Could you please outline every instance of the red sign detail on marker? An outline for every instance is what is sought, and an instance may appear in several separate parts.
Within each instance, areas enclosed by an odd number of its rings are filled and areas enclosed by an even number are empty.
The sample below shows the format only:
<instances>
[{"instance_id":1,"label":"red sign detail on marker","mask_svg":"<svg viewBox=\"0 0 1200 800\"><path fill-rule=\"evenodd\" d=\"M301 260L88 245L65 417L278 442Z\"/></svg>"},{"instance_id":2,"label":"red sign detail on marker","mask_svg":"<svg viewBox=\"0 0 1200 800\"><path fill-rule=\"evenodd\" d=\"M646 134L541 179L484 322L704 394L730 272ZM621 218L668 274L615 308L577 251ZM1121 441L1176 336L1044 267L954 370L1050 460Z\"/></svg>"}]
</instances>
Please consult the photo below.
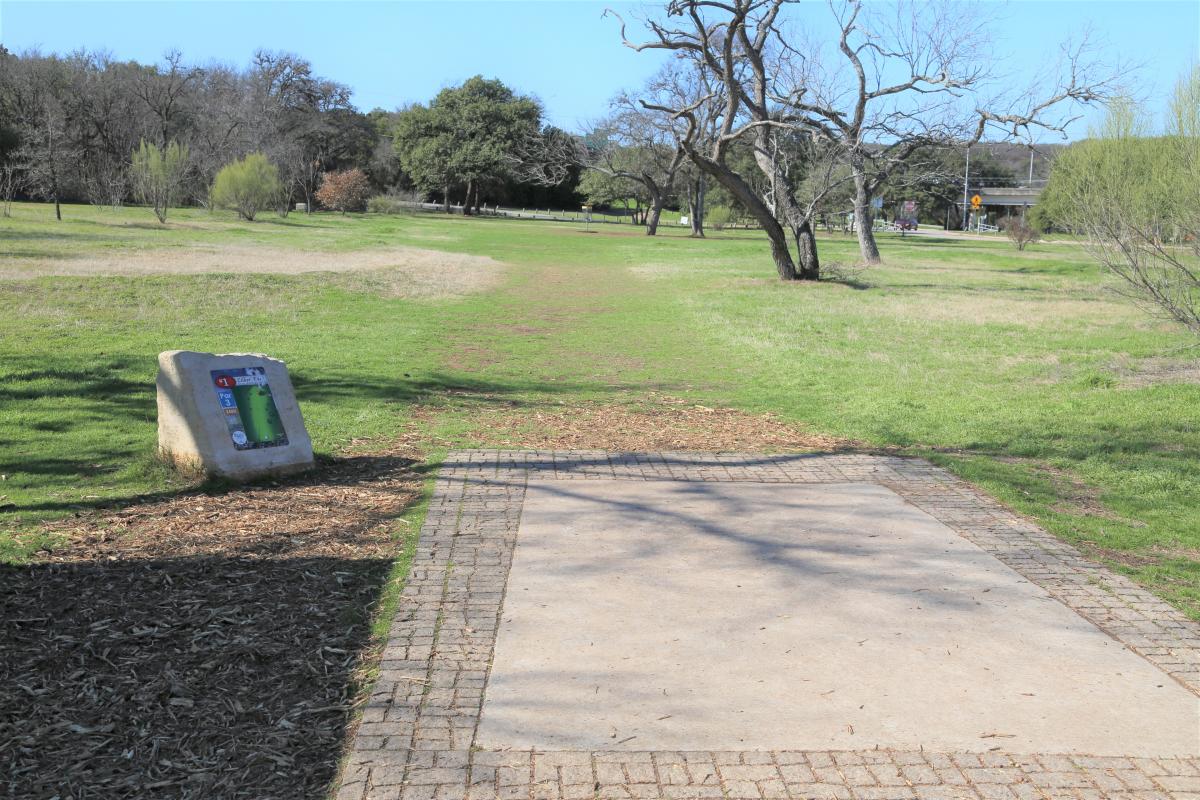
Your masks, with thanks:
<instances>
[{"instance_id":1,"label":"red sign detail on marker","mask_svg":"<svg viewBox=\"0 0 1200 800\"><path fill-rule=\"evenodd\" d=\"M215 383L218 387L225 388L233 388L236 384L235 379L228 375L222 375L215 378Z\"/></svg>"}]
</instances>

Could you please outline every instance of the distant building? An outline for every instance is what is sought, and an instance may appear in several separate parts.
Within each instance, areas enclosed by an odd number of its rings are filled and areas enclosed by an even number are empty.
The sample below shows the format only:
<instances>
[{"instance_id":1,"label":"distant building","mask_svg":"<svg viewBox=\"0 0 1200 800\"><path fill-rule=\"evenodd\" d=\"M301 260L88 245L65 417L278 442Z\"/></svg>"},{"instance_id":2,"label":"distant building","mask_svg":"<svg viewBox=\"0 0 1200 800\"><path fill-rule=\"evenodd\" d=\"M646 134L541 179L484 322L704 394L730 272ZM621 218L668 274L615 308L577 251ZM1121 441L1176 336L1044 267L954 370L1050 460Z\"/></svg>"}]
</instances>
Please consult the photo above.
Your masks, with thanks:
<instances>
[{"instance_id":1,"label":"distant building","mask_svg":"<svg viewBox=\"0 0 1200 800\"><path fill-rule=\"evenodd\" d=\"M1012 188L992 187L975 189L971 194L978 194L981 199L981 206L986 209L992 209L996 211L1003 209L1033 207L1037 202L1043 189L1037 188L1011 187Z\"/></svg>"}]
</instances>

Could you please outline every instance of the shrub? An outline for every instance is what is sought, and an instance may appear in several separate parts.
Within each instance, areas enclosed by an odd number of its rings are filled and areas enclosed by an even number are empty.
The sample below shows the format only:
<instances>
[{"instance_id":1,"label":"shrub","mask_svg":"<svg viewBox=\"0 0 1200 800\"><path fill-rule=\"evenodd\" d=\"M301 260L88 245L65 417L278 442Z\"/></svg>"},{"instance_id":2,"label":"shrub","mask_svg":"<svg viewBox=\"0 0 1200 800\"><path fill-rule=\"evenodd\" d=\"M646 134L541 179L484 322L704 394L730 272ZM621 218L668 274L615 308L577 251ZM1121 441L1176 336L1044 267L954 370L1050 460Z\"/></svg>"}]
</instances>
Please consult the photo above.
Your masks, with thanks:
<instances>
[{"instance_id":1,"label":"shrub","mask_svg":"<svg viewBox=\"0 0 1200 800\"><path fill-rule=\"evenodd\" d=\"M731 211L728 207L722 206L712 206L706 210L705 214L704 223L713 229L719 231L724 229L731 221L733 216Z\"/></svg>"},{"instance_id":2,"label":"shrub","mask_svg":"<svg viewBox=\"0 0 1200 800\"><path fill-rule=\"evenodd\" d=\"M1019 251L1023 251L1028 244L1040 241L1041 231L1029 220L1018 217L1007 217L999 224L1007 237L1014 243Z\"/></svg>"},{"instance_id":3,"label":"shrub","mask_svg":"<svg viewBox=\"0 0 1200 800\"><path fill-rule=\"evenodd\" d=\"M1200 335L1200 182L1200 65L1179 80L1165 131L1154 131L1147 122L1148 115L1130 99L1110 103L1104 124L1089 139L1071 146L1057 157L1045 195L1056 203L1052 217L1083 240L1084 245L1101 265L1120 280L1121 290L1139 303Z\"/></svg>"},{"instance_id":4,"label":"shrub","mask_svg":"<svg viewBox=\"0 0 1200 800\"><path fill-rule=\"evenodd\" d=\"M344 214L348 211L356 211L364 209L370 190L370 185L367 176L360 168L325 173L320 187L316 193L317 200L326 208L339 211Z\"/></svg>"},{"instance_id":5,"label":"shrub","mask_svg":"<svg viewBox=\"0 0 1200 800\"><path fill-rule=\"evenodd\" d=\"M368 199L367 208L368 213L395 215L400 214L413 214L417 208L412 204L420 201L415 199L399 197L392 195L377 195Z\"/></svg>"},{"instance_id":6,"label":"shrub","mask_svg":"<svg viewBox=\"0 0 1200 800\"><path fill-rule=\"evenodd\" d=\"M210 195L211 203L217 207L233 209L244 219L252 221L259 210L274 207L282 191L278 169L262 153L253 153L225 166L217 173Z\"/></svg>"},{"instance_id":7,"label":"shrub","mask_svg":"<svg viewBox=\"0 0 1200 800\"><path fill-rule=\"evenodd\" d=\"M189 155L188 147L172 140L164 150L143 140L132 156L132 174L134 191L140 202L151 205L158 220L165 224L168 210L177 200L180 186L187 170Z\"/></svg>"}]
</instances>

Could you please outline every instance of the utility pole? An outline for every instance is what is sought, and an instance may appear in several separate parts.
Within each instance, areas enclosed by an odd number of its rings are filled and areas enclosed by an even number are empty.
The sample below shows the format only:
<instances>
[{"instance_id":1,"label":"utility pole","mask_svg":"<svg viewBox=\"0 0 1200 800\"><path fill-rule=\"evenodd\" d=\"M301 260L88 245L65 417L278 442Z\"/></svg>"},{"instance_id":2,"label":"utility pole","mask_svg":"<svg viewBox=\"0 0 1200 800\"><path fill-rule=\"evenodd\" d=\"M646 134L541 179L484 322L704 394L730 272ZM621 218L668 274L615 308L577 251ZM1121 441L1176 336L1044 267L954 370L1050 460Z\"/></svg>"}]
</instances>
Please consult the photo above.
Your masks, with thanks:
<instances>
[{"instance_id":1,"label":"utility pole","mask_svg":"<svg viewBox=\"0 0 1200 800\"><path fill-rule=\"evenodd\" d=\"M1029 168L1027 188L1031 190L1032 188L1032 181L1034 156L1035 150L1032 142L1028 144L1030 152ZM1027 201L1026 203L1022 205L1021 214L1021 220L1023 224L1025 222L1026 212L1028 205Z\"/></svg>"},{"instance_id":2,"label":"utility pole","mask_svg":"<svg viewBox=\"0 0 1200 800\"><path fill-rule=\"evenodd\" d=\"M966 164L964 174L963 205L962 230L966 232L968 225L968 210L969 204L968 193L969 169L970 147L968 146L966 150Z\"/></svg>"}]
</instances>

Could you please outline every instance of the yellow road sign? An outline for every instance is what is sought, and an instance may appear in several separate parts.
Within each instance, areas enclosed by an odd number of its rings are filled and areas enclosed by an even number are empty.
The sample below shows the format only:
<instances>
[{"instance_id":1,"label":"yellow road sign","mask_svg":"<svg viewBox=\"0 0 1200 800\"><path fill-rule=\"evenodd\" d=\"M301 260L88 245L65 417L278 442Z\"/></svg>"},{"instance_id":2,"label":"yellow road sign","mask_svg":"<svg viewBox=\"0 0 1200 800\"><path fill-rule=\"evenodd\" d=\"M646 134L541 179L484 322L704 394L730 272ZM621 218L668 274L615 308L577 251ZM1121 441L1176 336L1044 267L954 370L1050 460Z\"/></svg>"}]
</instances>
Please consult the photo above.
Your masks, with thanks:
<instances>
[{"instance_id":1,"label":"yellow road sign","mask_svg":"<svg viewBox=\"0 0 1200 800\"><path fill-rule=\"evenodd\" d=\"M977 209L981 207L982 198L977 194L971 197L971 205L973 209Z\"/></svg>"}]
</instances>

